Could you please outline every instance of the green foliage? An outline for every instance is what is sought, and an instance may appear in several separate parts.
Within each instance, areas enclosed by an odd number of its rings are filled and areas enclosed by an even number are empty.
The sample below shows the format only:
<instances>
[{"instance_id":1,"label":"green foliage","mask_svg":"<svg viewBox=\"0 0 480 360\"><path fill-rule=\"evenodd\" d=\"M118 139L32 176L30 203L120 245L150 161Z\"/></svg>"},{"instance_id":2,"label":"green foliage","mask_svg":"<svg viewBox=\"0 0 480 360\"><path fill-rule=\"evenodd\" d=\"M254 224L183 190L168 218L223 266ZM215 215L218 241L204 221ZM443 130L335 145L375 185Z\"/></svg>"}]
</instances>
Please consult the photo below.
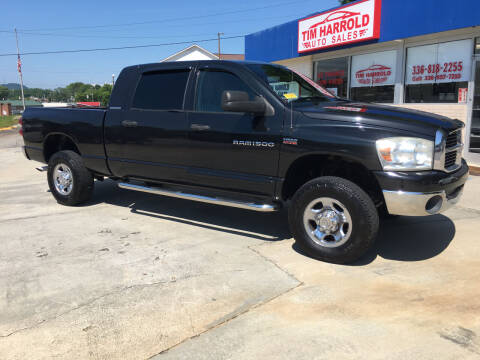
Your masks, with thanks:
<instances>
[{"instance_id":1,"label":"green foliage","mask_svg":"<svg viewBox=\"0 0 480 360\"><path fill-rule=\"evenodd\" d=\"M339 0L340 4L343 5L356 1L357 0Z\"/></svg>"},{"instance_id":2,"label":"green foliage","mask_svg":"<svg viewBox=\"0 0 480 360\"><path fill-rule=\"evenodd\" d=\"M9 91L7 87L1 86L0 87L0 100L6 99L8 97L9 93Z\"/></svg>"},{"instance_id":3,"label":"green foliage","mask_svg":"<svg viewBox=\"0 0 480 360\"><path fill-rule=\"evenodd\" d=\"M9 127L18 123L18 120L19 116L11 115L9 116L0 116L0 129L2 128Z\"/></svg>"},{"instance_id":4,"label":"green foliage","mask_svg":"<svg viewBox=\"0 0 480 360\"><path fill-rule=\"evenodd\" d=\"M25 98L36 98L42 101L55 102L67 102L90 101L100 101L102 106L108 105L109 100L112 90L112 84L96 85L92 85L79 82L74 82L63 88L50 89L30 88L24 89ZM5 98L13 100L17 100L21 98L21 91L18 89L7 90L7 94ZM2 97L2 87L0 87L0 100Z\"/></svg>"}]
</instances>

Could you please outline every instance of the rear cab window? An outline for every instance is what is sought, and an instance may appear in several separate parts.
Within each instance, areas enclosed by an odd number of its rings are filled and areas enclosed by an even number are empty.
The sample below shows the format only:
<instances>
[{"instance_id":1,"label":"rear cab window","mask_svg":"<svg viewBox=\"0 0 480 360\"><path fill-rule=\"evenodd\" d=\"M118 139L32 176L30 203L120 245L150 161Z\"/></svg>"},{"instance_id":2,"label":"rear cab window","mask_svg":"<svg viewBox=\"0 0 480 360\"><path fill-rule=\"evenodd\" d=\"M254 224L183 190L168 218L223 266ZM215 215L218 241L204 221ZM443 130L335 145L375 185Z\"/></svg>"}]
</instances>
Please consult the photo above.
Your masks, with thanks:
<instances>
[{"instance_id":1,"label":"rear cab window","mask_svg":"<svg viewBox=\"0 0 480 360\"><path fill-rule=\"evenodd\" d=\"M171 70L150 72L142 74L136 89L132 105L132 108L154 110L183 110L185 92L188 79L190 73L190 69L181 69L179 70Z\"/></svg>"}]
</instances>

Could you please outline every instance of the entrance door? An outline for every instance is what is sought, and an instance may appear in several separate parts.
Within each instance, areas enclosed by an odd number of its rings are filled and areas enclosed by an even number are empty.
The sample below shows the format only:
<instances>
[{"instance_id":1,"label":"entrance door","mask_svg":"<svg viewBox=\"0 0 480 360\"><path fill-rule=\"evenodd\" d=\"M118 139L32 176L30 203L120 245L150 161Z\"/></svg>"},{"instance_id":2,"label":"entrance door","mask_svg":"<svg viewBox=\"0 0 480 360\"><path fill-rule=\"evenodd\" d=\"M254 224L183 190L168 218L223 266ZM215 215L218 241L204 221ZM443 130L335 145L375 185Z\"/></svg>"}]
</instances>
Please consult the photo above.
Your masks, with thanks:
<instances>
[{"instance_id":1,"label":"entrance door","mask_svg":"<svg viewBox=\"0 0 480 360\"><path fill-rule=\"evenodd\" d=\"M469 125L467 128L466 141L467 149L467 160L474 165L480 166L480 59L474 62L475 77L474 75L474 87L472 100L471 105L471 111Z\"/></svg>"}]
</instances>

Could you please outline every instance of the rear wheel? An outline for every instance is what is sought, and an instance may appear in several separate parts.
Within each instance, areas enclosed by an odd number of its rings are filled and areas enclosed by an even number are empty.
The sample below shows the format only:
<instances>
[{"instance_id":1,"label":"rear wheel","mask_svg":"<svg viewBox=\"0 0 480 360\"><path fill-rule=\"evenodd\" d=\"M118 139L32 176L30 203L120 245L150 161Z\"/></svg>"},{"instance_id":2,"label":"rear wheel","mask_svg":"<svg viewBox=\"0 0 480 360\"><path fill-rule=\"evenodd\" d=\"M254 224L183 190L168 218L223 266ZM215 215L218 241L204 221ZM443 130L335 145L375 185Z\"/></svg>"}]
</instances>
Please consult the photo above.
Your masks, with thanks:
<instances>
[{"instance_id":1,"label":"rear wheel","mask_svg":"<svg viewBox=\"0 0 480 360\"><path fill-rule=\"evenodd\" d=\"M320 177L305 184L296 192L293 198L289 213L290 227L296 241L308 254L323 261L335 263L346 263L354 261L363 255L373 244L377 235L379 223L378 213L370 197L357 185L347 180L336 177Z\"/></svg>"},{"instance_id":2,"label":"rear wheel","mask_svg":"<svg viewBox=\"0 0 480 360\"><path fill-rule=\"evenodd\" d=\"M94 185L93 177L89 170L84 165L82 159L77 153L68 150L55 153L50 159L48 165L48 181L50 190L58 203L65 205L72 206L80 204L90 199Z\"/></svg>"}]
</instances>

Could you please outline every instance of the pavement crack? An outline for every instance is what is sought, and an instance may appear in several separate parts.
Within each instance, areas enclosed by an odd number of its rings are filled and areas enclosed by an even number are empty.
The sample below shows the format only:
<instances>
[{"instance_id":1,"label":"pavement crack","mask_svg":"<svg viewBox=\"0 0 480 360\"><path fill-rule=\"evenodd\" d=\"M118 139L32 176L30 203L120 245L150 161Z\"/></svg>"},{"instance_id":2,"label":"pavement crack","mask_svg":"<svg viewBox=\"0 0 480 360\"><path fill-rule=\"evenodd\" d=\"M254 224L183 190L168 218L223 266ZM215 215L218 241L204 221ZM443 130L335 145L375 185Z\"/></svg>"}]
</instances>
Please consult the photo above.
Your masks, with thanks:
<instances>
[{"instance_id":1,"label":"pavement crack","mask_svg":"<svg viewBox=\"0 0 480 360\"><path fill-rule=\"evenodd\" d=\"M261 254L261 253L249 246L247 248L249 249L266 261L272 264L284 273L289 277L297 282L296 285L276 295L245 308L237 313L232 314L227 318L213 325L198 333L186 338L175 344L165 349L158 353L152 355L147 359L152 359L173 349L190 340L198 337L208 332L225 325L235 319L269 303L287 294L304 285L304 283L298 279L292 274L278 265L277 263Z\"/></svg>"},{"instance_id":2,"label":"pavement crack","mask_svg":"<svg viewBox=\"0 0 480 360\"><path fill-rule=\"evenodd\" d=\"M165 353L174 348L179 346L187 341L198 337L206 333L224 325L237 318L241 316L246 314L251 311L269 303L280 297L289 293L293 291L305 283L301 282L294 286L272 297L260 302L255 304L236 314L235 314L221 322L217 323L217 324L206 329L198 333L186 338L162 351L151 356L146 359L152 359L157 356Z\"/></svg>"},{"instance_id":3,"label":"pavement crack","mask_svg":"<svg viewBox=\"0 0 480 360\"><path fill-rule=\"evenodd\" d=\"M291 278L298 282L298 283L303 284L303 282L296 278L293 274L289 272L278 264L276 262L260 253L259 251L255 249L250 246L248 246L248 249L252 251L266 261L272 264L281 271L286 274Z\"/></svg>"},{"instance_id":4,"label":"pavement crack","mask_svg":"<svg viewBox=\"0 0 480 360\"><path fill-rule=\"evenodd\" d=\"M39 321L29 326L23 327L25 328L20 328L3 335L0 335L0 339L9 337L21 332L39 327L43 324L53 321L79 309L90 305L101 299L127 291L134 288L143 288L155 286L175 283L179 281L187 280L196 277L200 277L208 274L193 274L185 276L181 278L173 278L170 280L164 280L156 282L143 284L135 284L120 288L106 293L100 296L91 299L81 304L56 315ZM238 269L234 269L233 272L239 271Z\"/></svg>"}]
</instances>

